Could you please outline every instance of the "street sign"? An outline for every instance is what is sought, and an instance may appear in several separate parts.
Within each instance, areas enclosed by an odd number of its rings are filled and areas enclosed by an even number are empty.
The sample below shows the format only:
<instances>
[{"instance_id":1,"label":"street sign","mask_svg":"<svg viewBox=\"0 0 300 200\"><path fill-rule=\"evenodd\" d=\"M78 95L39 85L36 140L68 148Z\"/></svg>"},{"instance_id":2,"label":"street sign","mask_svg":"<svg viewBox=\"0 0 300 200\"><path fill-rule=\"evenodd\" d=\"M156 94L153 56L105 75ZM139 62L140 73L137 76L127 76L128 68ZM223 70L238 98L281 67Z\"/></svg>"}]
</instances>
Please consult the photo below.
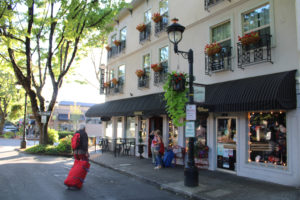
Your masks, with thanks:
<instances>
[{"instance_id":1,"label":"street sign","mask_svg":"<svg viewBox=\"0 0 300 200\"><path fill-rule=\"evenodd\" d=\"M194 101L198 103L201 103L205 102L205 86L199 85L195 85L193 86L194 90Z\"/></svg>"},{"instance_id":2,"label":"street sign","mask_svg":"<svg viewBox=\"0 0 300 200\"><path fill-rule=\"evenodd\" d=\"M46 115L42 115L41 118L41 123L46 123L47 121L47 116Z\"/></svg>"},{"instance_id":3,"label":"street sign","mask_svg":"<svg viewBox=\"0 0 300 200\"><path fill-rule=\"evenodd\" d=\"M195 137L195 122L193 121L187 121L185 127L185 136L186 138L191 137Z\"/></svg>"},{"instance_id":4,"label":"street sign","mask_svg":"<svg viewBox=\"0 0 300 200\"><path fill-rule=\"evenodd\" d=\"M50 116L51 114L51 112L49 111L45 111L47 112L39 112L40 115L45 116Z\"/></svg>"},{"instance_id":5,"label":"street sign","mask_svg":"<svg viewBox=\"0 0 300 200\"><path fill-rule=\"evenodd\" d=\"M193 105L189 104L191 105L186 105L186 120L196 120L196 105L192 104Z\"/></svg>"}]
</instances>

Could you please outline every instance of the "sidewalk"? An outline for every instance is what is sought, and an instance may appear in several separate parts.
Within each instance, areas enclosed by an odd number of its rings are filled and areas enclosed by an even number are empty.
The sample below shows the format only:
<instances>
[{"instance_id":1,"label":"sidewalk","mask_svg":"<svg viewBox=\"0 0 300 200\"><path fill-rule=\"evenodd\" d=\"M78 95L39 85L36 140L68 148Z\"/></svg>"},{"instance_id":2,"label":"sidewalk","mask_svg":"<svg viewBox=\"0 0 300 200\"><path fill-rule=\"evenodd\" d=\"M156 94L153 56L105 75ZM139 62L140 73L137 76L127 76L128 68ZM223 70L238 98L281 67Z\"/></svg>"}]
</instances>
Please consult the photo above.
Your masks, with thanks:
<instances>
[{"instance_id":1,"label":"sidewalk","mask_svg":"<svg viewBox=\"0 0 300 200\"><path fill-rule=\"evenodd\" d=\"M91 161L100 165L139 179L167 190L192 197L196 199L207 200L264 200L268 199L273 200L300 200L300 189L259 181L237 176L232 174L215 171L203 170L199 170L199 186L194 188L186 187L184 185L184 175L182 166L177 166L173 168L163 168L155 171L150 159L141 159L131 156L122 156L114 157L113 153L107 152L103 154L100 152L96 153L92 152L90 157Z\"/></svg>"}]
</instances>

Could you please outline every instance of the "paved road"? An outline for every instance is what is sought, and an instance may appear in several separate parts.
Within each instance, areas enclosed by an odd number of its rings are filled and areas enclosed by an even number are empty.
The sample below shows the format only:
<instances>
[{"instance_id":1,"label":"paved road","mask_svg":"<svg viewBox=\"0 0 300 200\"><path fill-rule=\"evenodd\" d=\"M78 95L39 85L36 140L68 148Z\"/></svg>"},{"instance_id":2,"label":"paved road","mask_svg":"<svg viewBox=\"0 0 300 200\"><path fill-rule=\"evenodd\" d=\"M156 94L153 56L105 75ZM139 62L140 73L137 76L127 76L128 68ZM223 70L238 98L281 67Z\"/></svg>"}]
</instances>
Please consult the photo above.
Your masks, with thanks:
<instances>
[{"instance_id":1,"label":"paved road","mask_svg":"<svg viewBox=\"0 0 300 200\"><path fill-rule=\"evenodd\" d=\"M70 158L47 156L35 156L18 152L16 149L19 145L19 141L0 139L0 199L11 200L78 200L100 199L103 200L155 200L166 200L170 199L174 200L185 199L183 197L158 188L128 176L120 174L114 171L104 168L92 163L90 171L82 190L78 191L67 190L63 183L74 161Z\"/></svg>"}]
</instances>

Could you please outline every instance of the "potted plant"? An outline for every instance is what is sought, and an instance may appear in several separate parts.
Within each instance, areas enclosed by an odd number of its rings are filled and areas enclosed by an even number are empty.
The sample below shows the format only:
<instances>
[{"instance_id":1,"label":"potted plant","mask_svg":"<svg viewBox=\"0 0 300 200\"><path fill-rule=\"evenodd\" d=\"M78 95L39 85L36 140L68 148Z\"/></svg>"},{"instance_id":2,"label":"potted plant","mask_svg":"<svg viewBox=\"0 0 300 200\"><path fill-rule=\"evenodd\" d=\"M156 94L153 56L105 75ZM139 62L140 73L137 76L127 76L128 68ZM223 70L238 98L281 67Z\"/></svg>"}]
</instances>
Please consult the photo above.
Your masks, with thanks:
<instances>
[{"instance_id":1,"label":"potted plant","mask_svg":"<svg viewBox=\"0 0 300 200\"><path fill-rule=\"evenodd\" d=\"M152 17L152 19L155 23L159 23L162 19L162 15L161 17L160 13L154 13Z\"/></svg>"},{"instance_id":2,"label":"potted plant","mask_svg":"<svg viewBox=\"0 0 300 200\"><path fill-rule=\"evenodd\" d=\"M142 32L146 29L146 25L144 23L140 23L142 24L137 25L136 29L140 32Z\"/></svg>"},{"instance_id":3,"label":"potted plant","mask_svg":"<svg viewBox=\"0 0 300 200\"><path fill-rule=\"evenodd\" d=\"M104 82L104 88L108 88L110 84L110 82Z\"/></svg>"},{"instance_id":4,"label":"potted plant","mask_svg":"<svg viewBox=\"0 0 300 200\"><path fill-rule=\"evenodd\" d=\"M175 80L175 81L180 78L186 80L187 76L187 74L183 73L179 73L179 77L177 72L171 72L173 73L168 73L167 80L163 87L165 94L164 93L164 98L166 101L166 109L168 114L173 121L174 125L178 126L183 126L184 124L185 123L181 120L186 117L185 108L186 104L188 101L187 95L188 89L184 84L185 89L181 91L175 91L172 86L172 82ZM187 85L187 82L183 83Z\"/></svg>"},{"instance_id":5,"label":"potted plant","mask_svg":"<svg viewBox=\"0 0 300 200\"><path fill-rule=\"evenodd\" d=\"M135 72L138 77L141 78L143 75L144 77L144 70L138 69L139 70L135 70L137 71Z\"/></svg>"},{"instance_id":6,"label":"potted plant","mask_svg":"<svg viewBox=\"0 0 300 200\"><path fill-rule=\"evenodd\" d=\"M107 51L110 51L111 49L112 48L108 45L105 47Z\"/></svg>"},{"instance_id":7,"label":"potted plant","mask_svg":"<svg viewBox=\"0 0 300 200\"><path fill-rule=\"evenodd\" d=\"M115 78L113 78L112 81L113 84L116 85L118 84L118 80Z\"/></svg>"},{"instance_id":8,"label":"potted plant","mask_svg":"<svg viewBox=\"0 0 300 200\"><path fill-rule=\"evenodd\" d=\"M152 63L151 68L154 72L158 72L162 71L162 67L161 64L153 64Z\"/></svg>"},{"instance_id":9,"label":"potted plant","mask_svg":"<svg viewBox=\"0 0 300 200\"><path fill-rule=\"evenodd\" d=\"M183 73L179 73L173 72L171 75L171 82L170 87L175 91L184 91L185 89L186 77Z\"/></svg>"},{"instance_id":10,"label":"potted plant","mask_svg":"<svg viewBox=\"0 0 300 200\"><path fill-rule=\"evenodd\" d=\"M114 40L114 44L117 46L120 46L121 44L122 43L118 40Z\"/></svg>"},{"instance_id":11,"label":"potted plant","mask_svg":"<svg viewBox=\"0 0 300 200\"><path fill-rule=\"evenodd\" d=\"M220 44L218 43L210 43L212 44L207 44L205 47L205 52L208 56L212 56L220 52L222 48Z\"/></svg>"},{"instance_id":12,"label":"potted plant","mask_svg":"<svg viewBox=\"0 0 300 200\"><path fill-rule=\"evenodd\" d=\"M243 36L242 37L238 36L238 40L240 41L243 46L247 46L248 45L257 43L260 39L259 33L257 32L252 32L248 34L246 34Z\"/></svg>"},{"instance_id":13,"label":"potted plant","mask_svg":"<svg viewBox=\"0 0 300 200\"><path fill-rule=\"evenodd\" d=\"M140 129L138 136L139 136L138 141L139 142L138 147L138 152L140 155L140 159L144 158L143 157L142 155L144 151L144 147L145 145L143 143L142 132Z\"/></svg>"}]
</instances>

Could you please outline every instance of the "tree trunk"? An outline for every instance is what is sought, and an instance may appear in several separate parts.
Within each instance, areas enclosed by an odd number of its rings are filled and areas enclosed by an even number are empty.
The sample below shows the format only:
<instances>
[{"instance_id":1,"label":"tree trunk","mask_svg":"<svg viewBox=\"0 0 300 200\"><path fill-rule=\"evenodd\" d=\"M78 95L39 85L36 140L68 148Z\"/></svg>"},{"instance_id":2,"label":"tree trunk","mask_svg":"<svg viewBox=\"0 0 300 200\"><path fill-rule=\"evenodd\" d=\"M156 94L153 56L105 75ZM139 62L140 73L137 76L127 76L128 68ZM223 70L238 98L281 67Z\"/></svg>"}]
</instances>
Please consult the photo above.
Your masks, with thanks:
<instances>
[{"instance_id":1,"label":"tree trunk","mask_svg":"<svg viewBox=\"0 0 300 200\"><path fill-rule=\"evenodd\" d=\"M0 135L4 134L3 133L3 130L5 122L5 117L4 116L0 116Z\"/></svg>"}]
</instances>

